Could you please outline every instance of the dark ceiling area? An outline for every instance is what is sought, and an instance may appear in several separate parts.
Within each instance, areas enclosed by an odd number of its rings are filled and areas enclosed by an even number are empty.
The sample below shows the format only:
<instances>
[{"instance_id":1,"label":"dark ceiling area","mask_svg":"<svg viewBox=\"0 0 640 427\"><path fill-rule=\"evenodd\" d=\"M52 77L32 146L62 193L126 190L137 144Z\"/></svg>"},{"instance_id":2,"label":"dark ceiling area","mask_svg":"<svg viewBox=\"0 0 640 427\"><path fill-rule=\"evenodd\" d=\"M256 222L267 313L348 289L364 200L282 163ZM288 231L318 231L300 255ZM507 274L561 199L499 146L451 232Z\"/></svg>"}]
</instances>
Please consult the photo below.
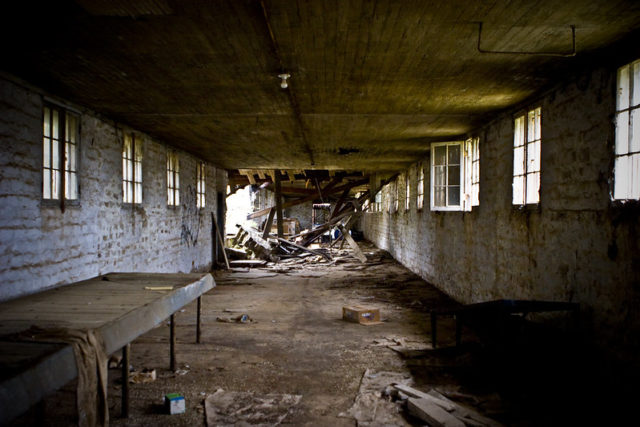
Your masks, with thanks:
<instances>
[{"instance_id":1,"label":"dark ceiling area","mask_svg":"<svg viewBox=\"0 0 640 427\"><path fill-rule=\"evenodd\" d=\"M557 81L605 47L629 38L640 26L640 2L602 0L522 1L363 1L230 0L226 1L152 0L81 0L40 2L22 1L3 6L2 21L3 53L2 70L227 169L316 169L372 171L398 171L426 155L430 142L464 137L491 114L519 103ZM280 88L280 73L290 73L287 89ZM571 26L575 26L576 52L574 56ZM481 51L530 53L485 53Z\"/></svg>"}]
</instances>

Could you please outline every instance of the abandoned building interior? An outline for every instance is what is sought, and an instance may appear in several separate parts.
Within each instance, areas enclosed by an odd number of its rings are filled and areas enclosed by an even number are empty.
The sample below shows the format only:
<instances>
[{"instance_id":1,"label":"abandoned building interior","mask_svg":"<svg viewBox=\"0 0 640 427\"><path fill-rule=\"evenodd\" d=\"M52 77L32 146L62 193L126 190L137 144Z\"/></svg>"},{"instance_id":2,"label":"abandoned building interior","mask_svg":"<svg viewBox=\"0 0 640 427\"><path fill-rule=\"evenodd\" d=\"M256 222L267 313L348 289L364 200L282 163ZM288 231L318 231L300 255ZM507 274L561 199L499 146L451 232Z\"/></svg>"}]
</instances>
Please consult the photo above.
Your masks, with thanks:
<instances>
[{"instance_id":1,"label":"abandoned building interior","mask_svg":"<svg viewBox=\"0 0 640 427\"><path fill-rule=\"evenodd\" d=\"M0 88L0 425L416 425L447 426L616 425L634 410L640 368L640 2L632 0L447 0L139 0L66 0L51 2L25 0L2 5Z\"/></svg>"}]
</instances>

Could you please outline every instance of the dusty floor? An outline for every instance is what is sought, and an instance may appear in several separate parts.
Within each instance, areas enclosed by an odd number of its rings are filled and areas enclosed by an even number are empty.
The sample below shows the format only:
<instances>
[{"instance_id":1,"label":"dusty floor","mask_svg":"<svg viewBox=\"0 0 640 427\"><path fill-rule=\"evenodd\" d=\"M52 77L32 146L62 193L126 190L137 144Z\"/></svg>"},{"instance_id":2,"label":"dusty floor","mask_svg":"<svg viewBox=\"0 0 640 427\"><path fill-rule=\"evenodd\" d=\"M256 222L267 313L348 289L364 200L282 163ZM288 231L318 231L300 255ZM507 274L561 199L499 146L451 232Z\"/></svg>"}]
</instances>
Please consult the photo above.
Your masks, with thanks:
<instances>
[{"instance_id":1,"label":"dusty floor","mask_svg":"<svg viewBox=\"0 0 640 427\"><path fill-rule=\"evenodd\" d=\"M372 246L366 246L369 264L364 266L351 257L336 265L293 263L242 272L219 272L215 274L217 287L203 296L203 343L195 344L196 303L192 303L176 315L178 343L178 374L168 370L168 327L163 324L133 342L131 361L134 369L154 368L158 378L153 382L131 385L130 418L120 419L120 399L119 370L110 370L109 398L111 425L163 425L192 426L205 425L204 398L219 389L252 392L256 394L281 393L302 395L301 403L283 422L291 425L354 426L355 420L337 416L352 407L364 370L404 372L412 376L416 386L425 390L434 387L461 403L471 405L484 414L508 425L564 425L567 419L577 420L567 409L577 403L573 389L583 385L567 368L573 355L555 346L561 340L542 333L543 346L535 345L536 332L527 332L527 348L522 350L519 342L497 354L481 343L475 334L465 328L462 347L453 347L453 320L443 319L439 324L439 344L446 348L403 355L374 341L386 337L403 337L407 342L428 343L430 339L429 309L456 305L453 301ZM43 405L22 417L16 424L34 424L42 412L46 425L68 425L74 422L74 390L72 383L46 400ZM383 323L366 326L341 321L341 307L356 304L380 308ZM181 393L186 398L186 414L166 415L162 409L162 397L169 392ZM217 317L229 318L247 313L254 321L247 324L218 322ZM417 420L406 417L407 423L421 425Z\"/></svg>"}]
</instances>

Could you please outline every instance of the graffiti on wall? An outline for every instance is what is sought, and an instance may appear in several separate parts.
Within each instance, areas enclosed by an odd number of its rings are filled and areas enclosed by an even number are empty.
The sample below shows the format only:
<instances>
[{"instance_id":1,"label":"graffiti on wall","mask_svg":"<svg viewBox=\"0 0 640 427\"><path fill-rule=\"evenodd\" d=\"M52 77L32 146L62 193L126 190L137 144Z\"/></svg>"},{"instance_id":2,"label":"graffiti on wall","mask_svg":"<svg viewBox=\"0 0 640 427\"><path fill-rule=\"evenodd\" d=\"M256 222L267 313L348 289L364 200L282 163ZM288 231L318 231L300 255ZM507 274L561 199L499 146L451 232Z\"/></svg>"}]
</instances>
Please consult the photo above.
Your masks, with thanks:
<instances>
[{"instance_id":1,"label":"graffiti on wall","mask_svg":"<svg viewBox=\"0 0 640 427\"><path fill-rule=\"evenodd\" d=\"M182 199L181 237L181 242L189 246L195 246L197 243L202 221L202 215L196 204L196 190L192 186L188 186Z\"/></svg>"}]
</instances>

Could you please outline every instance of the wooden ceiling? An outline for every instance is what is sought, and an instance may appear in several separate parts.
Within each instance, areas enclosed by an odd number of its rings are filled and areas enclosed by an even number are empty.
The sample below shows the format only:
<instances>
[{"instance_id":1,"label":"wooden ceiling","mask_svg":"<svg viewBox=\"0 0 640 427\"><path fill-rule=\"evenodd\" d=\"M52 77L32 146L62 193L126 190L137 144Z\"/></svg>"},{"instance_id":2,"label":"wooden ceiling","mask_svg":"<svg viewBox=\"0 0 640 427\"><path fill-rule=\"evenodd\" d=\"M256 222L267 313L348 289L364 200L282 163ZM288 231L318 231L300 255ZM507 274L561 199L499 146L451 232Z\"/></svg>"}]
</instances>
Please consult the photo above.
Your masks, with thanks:
<instances>
[{"instance_id":1,"label":"wooden ceiling","mask_svg":"<svg viewBox=\"0 0 640 427\"><path fill-rule=\"evenodd\" d=\"M593 0L537 1L523 0L443 1L251 0L203 1L189 0L89 0L38 2L24 0L3 6L0 32L3 38L2 69L35 84L227 169L314 169L380 171L400 170L424 156L431 141L459 138L476 128L490 113L515 105L584 63L601 48L637 35L640 24L640 1ZM572 40L570 25L575 25L577 53L574 57L481 53L478 49L479 22L483 22L482 49L504 51L571 52ZM290 72L289 89L281 89L278 73Z\"/></svg>"}]
</instances>

